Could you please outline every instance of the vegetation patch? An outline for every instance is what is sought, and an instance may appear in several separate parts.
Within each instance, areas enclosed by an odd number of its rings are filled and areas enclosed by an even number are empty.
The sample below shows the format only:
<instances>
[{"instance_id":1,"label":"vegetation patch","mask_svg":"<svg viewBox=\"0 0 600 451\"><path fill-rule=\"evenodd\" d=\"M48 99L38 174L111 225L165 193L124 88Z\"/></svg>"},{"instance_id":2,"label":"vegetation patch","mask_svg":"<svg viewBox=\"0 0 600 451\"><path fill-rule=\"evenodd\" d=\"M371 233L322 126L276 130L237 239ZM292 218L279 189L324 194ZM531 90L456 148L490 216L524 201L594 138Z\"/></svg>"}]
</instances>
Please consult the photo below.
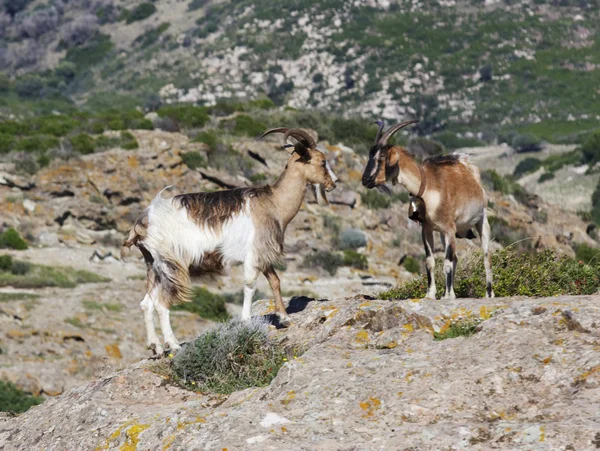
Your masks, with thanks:
<instances>
[{"instance_id":1,"label":"vegetation patch","mask_svg":"<svg viewBox=\"0 0 600 451\"><path fill-rule=\"evenodd\" d=\"M179 304L172 308L175 310L184 310L196 314L205 319L215 321L224 321L230 318L225 305L226 299L224 296L210 292L209 290L200 287L193 290L190 302Z\"/></svg>"},{"instance_id":2,"label":"vegetation patch","mask_svg":"<svg viewBox=\"0 0 600 451\"><path fill-rule=\"evenodd\" d=\"M531 196L526 190L517 183L507 177L502 176L493 170L486 170L481 173L482 182L485 188L491 190L500 192L506 195L513 195L517 201L523 204L527 204L530 200Z\"/></svg>"},{"instance_id":3,"label":"vegetation patch","mask_svg":"<svg viewBox=\"0 0 600 451\"><path fill-rule=\"evenodd\" d=\"M209 119L209 115L207 113L205 108L195 106L188 104L177 104L175 105L166 105L161 107L157 110L157 114L162 117L169 117L181 127L186 128L199 128L204 126Z\"/></svg>"},{"instance_id":4,"label":"vegetation patch","mask_svg":"<svg viewBox=\"0 0 600 451\"><path fill-rule=\"evenodd\" d=\"M600 288L600 263L597 258L590 264L582 263L549 249L534 253L519 253L512 249L503 249L492 254L492 265L494 276L494 291L496 296L503 297L517 296L546 297L561 295L587 295L596 293ZM456 296L463 298L480 298L485 296L485 274L481 250L459 257L455 286ZM427 282L426 275L391 290L378 294L381 299L403 299L422 298L426 295ZM445 280L442 261L437 261L435 275L438 298L443 295Z\"/></svg>"},{"instance_id":5,"label":"vegetation patch","mask_svg":"<svg viewBox=\"0 0 600 451\"><path fill-rule=\"evenodd\" d=\"M0 380L0 411L15 414L23 413L33 406L41 404L44 400L44 397L34 396L30 393L21 390L12 383L10 382Z\"/></svg>"},{"instance_id":6,"label":"vegetation patch","mask_svg":"<svg viewBox=\"0 0 600 451\"><path fill-rule=\"evenodd\" d=\"M76 270L70 267L37 265L12 259L10 256L4 255L0 257L0 286L12 286L16 288L34 288L51 287L72 288L82 283L92 283L107 282L111 280L109 279L84 270Z\"/></svg>"},{"instance_id":7,"label":"vegetation patch","mask_svg":"<svg viewBox=\"0 0 600 451\"><path fill-rule=\"evenodd\" d=\"M529 173L536 172L542 165L542 163L538 158L528 157L518 163L513 172L514 177L518 178Z\"/></svg>"},{"instance_id":8,"label":"vegetation patch","mask_svg":"<svg viewBox=\"0 0 600 451\"><path fill-rule=\"evenodd\" d=\"M4 249L27 250L28 246L26 241L22 239L18 232L14 228L10 228L0 234L0 248Z\"/></svg>"},{"instance_id":9,"label":"vegetation patch","mask_svg":"<svg viewBox=\"0 0 600 451\"><path fill-rule=\"evenodd\" d=\"M199 152L195 151L183 153L182 152L181 156L183 163L189 168L193 170L200 168L204 168L207 167L207 161Z\"/></svg>"},{"instance_id":10,"label":"vegetation patch","mask_svg":"<svg viewBox=\"0 0 600 451\"><path fill-rule=\"evenodd\" d=\"M34 294L19 292L0 292L0 302L5 302L25 300L31 300L39 298L39 296Z\"/></svg>"},{"instance_id":11,"label":"vegetation patch","mask_svg":"<svg viewBox=\"0 0 600 451\"><path fill-rule=\"evenodd\" d=\"M131 10L126 10L123 12L122 19L126 21L127 24L130 24L134 22L143 20L149 17L154 14L157 10L153 3L145 2L138 5Z\"/></svg>"},{"instance_id":12,"label":"vegetation patch","mask_svg":"<svg viewBox=\"0 0 600 451\"><path fill-rule=\"evenodd\" d=\"M362 202L366 206L371 209L379 209L390 208L392 204L399 201L403 203L408 202L410 197L408 192L404 191L397 193L392 194L391 196L381 193L375 189L367 190L360 193Z\"/></svg>"},{"instance_id":13,"label":"vegetation patch","mask_svg":"<svg viewBox=\"0 0 600 451\"><path fill-rule=\"evenodd\" d=\"M341 233L339 237L339 248L343 250L354 250L367 245L367 237L361 230L352 228L348 228Z\"/></svg>"},{"instance_id":14,"label":"vegetation patch","mask_svg":"<svg viewBox=\"0 0 600 451\"><path fill-rule=\"evenodd\" d=\"M353 267L359 269L368 269L368 260L366 256L351 249L346 249L343 254L327 251L318 251L312 254L307 255L304 259L303 264L304 268L313 268L318 267L324 269L332 276L336 274L338 269L343 266Z\"/></svg>"},{"instance_id":15,"label":"vegetation patch","mask_svg":"<svg viewBox=\"0 0 600 451\"><path fill-rule=\"evenodd\" d=\"M473 335L477 332L477 328L481 322L481 319L475 318L465 318L460 320L451 322L448 327L440 329L440 332L434 332L434 340L439 341L447 339L461 337L461 336L468 337Z\"/></svg>"},{"instance_id":16,"label":"vegetation patch","mask_svg":"<svg viewBox=\"0 0 600 451\"><path fill-rule=\"evenodd\" d=\"M418 274L421 270L421 265L418 260L413 257L409 255L404 258L404 259L402 263L405 269L409 272L414 274Z\"/></svg>"},{"instance_id":17,"label":"vegetation patch","mask_svg":"<svg viewBox=\"0 0 600 451\"><path fill-rule=\"evenodd\" d=\"M219 393L226 394L252 387L259 387L268 385L291 354L268 336L268 324L259 318L254 318L250 321L243 321L236 318L204 333L186 346L174 357L172 364L172 372L175 380L189 389L206 393Z\"/></svg>"}]
</instances>

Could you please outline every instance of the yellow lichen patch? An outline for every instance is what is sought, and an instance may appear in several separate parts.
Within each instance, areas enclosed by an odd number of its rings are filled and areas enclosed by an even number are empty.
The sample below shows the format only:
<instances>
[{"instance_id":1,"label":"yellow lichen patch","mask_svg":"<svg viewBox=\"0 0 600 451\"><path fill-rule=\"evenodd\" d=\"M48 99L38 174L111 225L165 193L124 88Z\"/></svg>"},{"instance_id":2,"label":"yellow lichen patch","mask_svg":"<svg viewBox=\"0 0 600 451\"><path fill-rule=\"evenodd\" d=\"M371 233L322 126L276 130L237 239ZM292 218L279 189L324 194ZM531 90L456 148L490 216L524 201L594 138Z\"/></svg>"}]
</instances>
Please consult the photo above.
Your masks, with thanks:
<instances>
[{"instance_id":1,"label":"yellow lichen patch","mask_svg":"<svg viewBox=\"0 0 600 451\"><path fill-rule=\"evenodd\" d=\"M594 374L599 373L600 373L600 365L596 365L588 371L585 372L578 376L574 379L574 385L585 383L588 377Z\"/></svg>"},{"instance_id":2,"label":"yellow lichen patch","mask_svg":"<svg viewBox=\"0 0 600 451\"><path fill-rule=\"evenodd\" d=\"M131 168L135 168L139 167L139 161L136 156L132 155L128 157L128 166Z\"/></svg>"},{"instance_id":3,"label":"yellow lichen patch","mask_svg":"<svg viewBox=\"0 0 600 451\"><path fill-rule=\"evenodd\" d=\"M175 440L177 436L175 435L177 434L172 434L164 439L163 442L163 446L162 451L166 451L170 448L172 444Z\"/></svg>"},{"instance_id":4,"label":"yellow lichen patch","mask_svg":"<svg viewBox=\"0 0 600 451\"><path fill-rule=\"evenodd\" d=\"M372 305L372 303L368 301L366 301L364 302L360 304L359 303L359 308L366 307L368 307Z\"/></svg>"},{"instance_id":5,"label":"yellow lichen patch","mask_svg":"<svg viewBox=\"0 0 600 451\"><path fill-rule=\"evenodd\" d=\"M368 418L373 417L376 412L381 408L381 402L378 398L370 397L367 401L361 402L359 404L361 409L364 411L363 416L364 418Z\"/></svg>"},{"instance_id":6,"label":"yellow lichen patch","mask_svg":"<svg viewBox=\"0 0 600 451\"><path fill-rule=\"evenodd\" d=\"M345 366L348 368L352 368L353 366L352 362L350 362Z\"/></svg>"},{"instance_id":7,"label":"yellow lichen patch","mask_svg":"<svg viewBox=\"0 0 600 451\"><path fill-rule=\"evenodd\" d=\"M120 359L122 358L122 355L118 345L116 344L109 344L111 345L106 345L105 348L106 352L109 357Z\"/></svg>"},{"instance_id":8,"label":"yellow lichen patch","mask_svg":"<svg viewBox=\"0 0 600 451\"><path fill-rule=\"evenodd\" d=\"M415 303L419 303L423 300L419 298L413 298L409 300L412 302Z\"/></svg>"},{"instance_id":9,"label":"yellow lichen patch","mask_svg":"<svg viewBox=\"0 0 600 451\"><path fill-rule=\"evenodd\" d=\"M367 331L363 330L360 330L356 335L356 342L358 343L365 344L369 342L369 335Z\"/></svg>"},{"instance_id":10,"label":"yellow lichen patch","mask_svg":"<svg viewBox=\"0 0 600 451\"><path fill-rule=\"evenodd\" d=\"M546 365L547 365L552 362L552 356L551 356L544 358L542 361L543 364Z\"/></svg>"},{"instance_id":11,"label":"yellow lichen patch","mask_svg":"<svg viewBox=\"0 0 600 451\"><path fill-rule=\"evenodd\" d=\"M283 425L281 428L281 432L283 433L287 433L287 427L286 429Z\"/></svg>"},{"instance_id":12,"label":"yellow lichen patch","mask_svg":"<svg viewBox=\"0 0 600 451\"><path fill-rule=\"evenodd\" d=\"M120 451L136 451L139 440L139 436L142 432L151 426L148 424L133 424L126 432L126 439L122 446L120 447Z\"/></svg>"},{"instance_id":13,"label":"yellow lichen patch","mask_svg":"<svg viewBox=\"0 0 600 451\"><path fill-rule=\"evenodd\" d=\"M493 311L493 309L491 309L486 306L481 306L480 311L480 317L484 320L491 318Z\"/></svg>"},{"instance_id":14,"label":"yellow lichen patch","mask_svg":"<svg viewBox=\"0 0 600 451\"><path fill-rule=\"evenodd\" d=\"M397 396L403 396L403 392L399 392L398 391Z\"/></svg>"},{"instance_id":15,"label":"yellow lichen patch","mask_svg":"<svg viewBox=\"0 0 600 451\"><path fill-rule=\"evenodd\" d=\"M544 442L545 440L545 426L540 426L540 442Z\"/></svg>"},{"instance_id":16,"label":"yellow lichen patch","mask_svg":"<svg viewBox=\"0 0 600 451\"><path fill-rule=\"evenodd\" d=\"M99 445L96 447L96 451L104 450L108 449L111 441L113 441L119 437L124 429L128 426L135 422L137 420L131 420L125 423L116 430L106 439L104 444L103 445Z\"/></svg>"},{"instance_id":17,"label":"yellow lichen patch","mask_svg":"<svg viewBox=\"0 0 600 451\"><path fill-rule=\"evenodd\" d=\"M381 348L390 349L396 348L398 345L398 343L397 342L392 340L380 346Z\"/></svg>"},{"instance_id":18,"label":"yellow lichen patch","mask_svg":"<svg viewBox=\"0 0 600 451\"><path fill-rule=\"evenodd\" d=\"M287 397L279 402L284 405L288 405L296 396L296 394L294 390L287 392Z\"/></svg>"},{"instance_id":19,"label":"yellow lichen patch","mask_svg":"<svg viewBox=\"0 0 600 451\"><path fill-rule=\"evenodd\" d=\"M192 425L200 423L205 423L206 421L205 417L196 416L194 420L190 421L179 421L177 425L177 431L181 431L182 430L186 427L190 425Z\"/></svg>"},{"instance_id":20,"label":"yellow lichen patch","mask_svg":"<svg viewBox=\"0 0 600 451\"><path fill-rule=\"evenodd\" d=\"M413 325L409 323L410 324L404 324L403 327L406 331L411 332L415 331L414 330L414 326Z\"/></svg>"}]
</instances>

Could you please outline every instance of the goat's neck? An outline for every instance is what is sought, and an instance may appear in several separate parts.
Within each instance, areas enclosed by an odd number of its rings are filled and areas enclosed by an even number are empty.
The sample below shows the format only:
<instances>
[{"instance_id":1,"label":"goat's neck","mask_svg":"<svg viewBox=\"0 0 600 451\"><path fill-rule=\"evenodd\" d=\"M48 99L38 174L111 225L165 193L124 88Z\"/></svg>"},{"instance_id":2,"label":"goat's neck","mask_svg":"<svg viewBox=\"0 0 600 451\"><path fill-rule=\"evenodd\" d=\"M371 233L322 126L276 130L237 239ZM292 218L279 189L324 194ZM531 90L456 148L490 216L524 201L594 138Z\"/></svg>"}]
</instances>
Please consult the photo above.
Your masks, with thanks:
<instances>
[{"instance_id":1,"label":"goat's neck","mask_svg":"<svg viewBox=\"0 0 600 451\"><path fill-rule=\"evenodd\" d=\"M304 177L296 171L286 169L273 186L273 199L277 209L275 213L280 223L283 230L285 230L290 221L295 217L303 202L307 187L307 183Z\"/></svg>"},{"instance_id":2,"label":"goat's neck","mask_svg":"<svg viewBox=\"0 0 600 451\"><path fill-rule=\"evenodd\" d=\"M421 176L419 166L413 157L407 154L402 154L399 159L399 165L398 182L404 186L411 194L416 195L419 191L421 183Z\"/></svg>"}]
</instances>

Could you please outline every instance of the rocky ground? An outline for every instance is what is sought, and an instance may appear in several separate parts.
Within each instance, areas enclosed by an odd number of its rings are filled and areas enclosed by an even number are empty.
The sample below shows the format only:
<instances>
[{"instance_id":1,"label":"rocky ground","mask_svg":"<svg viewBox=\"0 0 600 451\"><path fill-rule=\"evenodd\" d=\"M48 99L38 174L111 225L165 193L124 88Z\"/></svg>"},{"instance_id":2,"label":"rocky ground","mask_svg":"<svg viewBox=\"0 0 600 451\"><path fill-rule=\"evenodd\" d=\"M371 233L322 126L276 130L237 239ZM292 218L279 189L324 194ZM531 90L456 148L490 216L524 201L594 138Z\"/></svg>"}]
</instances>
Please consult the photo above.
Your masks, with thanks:
<instances>
[{"instance_id":1,"label":"rocky ground","mask_svg":"<svg viewBox=\"0 0 600 451\"><path fill-rule=\"evenodd\" d=\"M86 383L29 411L18 418L3 417L0 421L0 448L5 450L156 449L256 450L341 449L529 449L576 450L600 447L598 408L600 380L598 341L600 334L600 296L513 299L436 301L381 301L360 297L320 301L297 298L290 304L293 324L289 329L272 332L307 351L286 363L269 387L248 389L228 396L201 395L178 388L151 371L154 363L145 361ZM469 316L482 322L476 335L435 341L431 332L443 330L452 322ZM273 308L268 301L254 304L255 313L267 313Z\"/></svg>"}]
</instances>

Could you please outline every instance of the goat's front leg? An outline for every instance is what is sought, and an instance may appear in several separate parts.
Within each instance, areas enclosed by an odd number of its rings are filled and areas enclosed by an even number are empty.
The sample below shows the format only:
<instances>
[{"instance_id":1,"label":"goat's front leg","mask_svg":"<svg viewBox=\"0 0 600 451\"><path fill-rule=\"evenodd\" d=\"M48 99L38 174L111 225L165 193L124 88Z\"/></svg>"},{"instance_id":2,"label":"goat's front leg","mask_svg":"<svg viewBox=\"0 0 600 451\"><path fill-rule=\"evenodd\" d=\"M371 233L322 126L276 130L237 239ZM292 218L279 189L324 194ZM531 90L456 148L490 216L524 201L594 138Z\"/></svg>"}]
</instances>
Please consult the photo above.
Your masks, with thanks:
<instances>
[{"instance_id":1,"label":"goat's front leg","mask_svg":"<svg viewBox=\"0 0 600 451\"><path fill-rule=\"evenodd\" d=\"M423 224L422 232L422 236L426 257L426 266L428 282L428 287L426 297L428 299L436 299L436 286L434 273L435 267L435 260L433 255L434 243L433 231L427 224Z\"/></svg>"},{"instance_id":2,"label":"goat's front leg","mask_svg":"<svg viewBox=\"0 0 600 451\"><path fill-rule=\"evenodd\" d=\"M254 262L252 260L244 262L244 298L241 318L244 320L251 320L251 307L254 295L256 291L256 281L258 277L259 272L254 266Z\"/></svg>"},{"instance_id":3,"label":"goat's front leg","mask_svg":"<svg viewBox=\"0 0 600 451\"><path fill-rule=\"evenodd\" d=\"M146 331L148 349L152 350L155 355L161 356L164 352L157 335L154 326L154 314L155 304L153 296L158 296L158 287L154 287L151 291L146 294L140 304L140 308L143 312Z\"/></svg>"},{"instance_id":4,"label":"goat's front leg","mask_svg":"<svg viewBox=\"0 0 600 451\"><path fill-rule=\"evenodd\" d=\"M172 330L170 322L170 313L169 308L166 304L164 297L160 297L162 298L155 304L155 308L158 314L160 322L161 329L163 336L164 342L166 347L172 351L178 351L181 347Z\"/></svg>"},{"instance_id":5,"label":"goat's front leg","mask_svg":"<svg viewBox=\"0 0 600 451\"><path fill-rule=\"evenodd\" d=\"M481 240L481 244L484 256L484 264L486 275L486 298L494 298L493 283L493 277L491 263L491 256L489 252L489 245L491 233L489 224L486 213L484 211L484 215L476 227Z\"/></svg>"},{"instance_id":6,"label":"goat's front leg","mask_svg":"<svg viewBox=\"0 0 600 451\"><path fill-rule=\"evenodd\" d=\"M273 293L275 304L276 310L279 317L279 320L282 326L287 327L291 324L291 320L287 312L281 295L280 286L280 280L273 266L271 266L263 272L269 283Z\"/></svg>"},{"instance_id":7,"label":"goat's front leg","mask_svg":"<svg viewBox=\"0 0 600 451\"><path fill-rule=\"evenodd\" d=\"M457 264L455 231L444 233L445 253L444 270L446 281L443 299L455 299L456 297L454 290L454 278Z\"/></svg>"}]
</instances>

